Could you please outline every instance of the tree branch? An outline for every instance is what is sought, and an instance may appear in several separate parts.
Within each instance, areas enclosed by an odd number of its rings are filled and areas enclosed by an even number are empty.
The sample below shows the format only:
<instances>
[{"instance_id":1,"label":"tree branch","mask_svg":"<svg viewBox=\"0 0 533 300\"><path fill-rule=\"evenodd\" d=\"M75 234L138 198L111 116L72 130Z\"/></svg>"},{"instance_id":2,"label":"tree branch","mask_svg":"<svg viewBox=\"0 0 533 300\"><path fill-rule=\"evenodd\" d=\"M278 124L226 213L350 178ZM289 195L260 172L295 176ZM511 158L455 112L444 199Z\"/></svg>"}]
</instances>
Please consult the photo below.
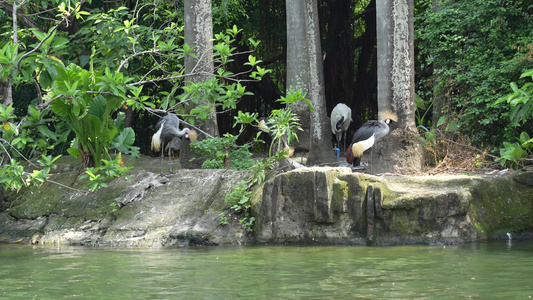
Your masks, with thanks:
<instances>
[{"instance_id":1,"label":"tree branch","mask_svg":"<svg viewBox=\"0 0 533 300\"><path fill-rule=\"evenodd\" d=\"M53 27L51 31L49 33L35 48L30 51L25 53L21 56L17 62L16 68L20 70L20 65L22 61L23 60L33 53L40 49L40 48L44 42L52 36L52 35L57 29L64 19L60 22L60 23Z\"/></svg>"},{"instance_id":2,"label":"tree branch","mask_svg":"<svg viewBox=\"0 0 533 300\"><path fill-rule=\"evenodd\" d=\"M155 109L147 107L146 106L146 110L151 113L158 116L165 115L169 113L168 111L160 109ZM180 118L180 122L181 122L191 127L210 138L214 138L213 136L197 127L192 125L189 123Z\"/></svg>"},{"instance_id":3,"label":"tree branch","mask_svg":"<svg viewBox=\"0 0 533 300\"><path fill-rule=\"evenodd\" d=\"M19 19L26 27L30 28L34 28L38 29L42 31L43 29L34 21L26 15L20 10L17 10L17 14ZM0 1L0 6L7 12L11 14L13 13L13 8L10 4L5 1Z\"/></svg>"},{"instance_id":4,"label":"tree branch","mask_svg":"<svg viewBox=\"0 0 533 300\"><path fill-rule=\"evenodd\" d=\"M17 69L21 70L20 69L20 65L22 61L23 60L30 55L38 50L46 40L50 38L52 35L62 23L67 22L68 22L68 18L63 18L59 23L52 28L47 36L32 50L22 55L17 62ZM78 8L86 1L84 0L78 3L74 9L74 11L78 10Z\"/></svg>"},{"instance_id":5,"label":"tree branch","mask_svg":"<svg viewBox=\"0 0 533 300\"><path fill-rule=\"evenodd\" d=\"M155 50L149 50L136 53L133 54L122 61L118 68L116 72L120 72L121 68L131 59L137 56L150 53L150 54L154 53L158 53L161 51L153 49Z\"/></svg>"}]
</instances>

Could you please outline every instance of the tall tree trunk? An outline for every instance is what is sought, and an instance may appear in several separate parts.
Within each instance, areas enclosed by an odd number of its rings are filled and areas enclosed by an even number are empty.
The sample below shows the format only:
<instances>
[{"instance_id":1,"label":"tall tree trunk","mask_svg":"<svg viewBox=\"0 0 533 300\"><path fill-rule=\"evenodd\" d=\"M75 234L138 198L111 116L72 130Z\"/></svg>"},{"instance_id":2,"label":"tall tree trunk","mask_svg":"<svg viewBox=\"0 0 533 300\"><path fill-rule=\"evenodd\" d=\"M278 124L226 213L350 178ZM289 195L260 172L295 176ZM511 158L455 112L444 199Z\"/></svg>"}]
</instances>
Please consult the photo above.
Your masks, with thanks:
<instances>
[{"instance_id":1,"label":"tall tree trunk","mask_svg":"<svg viewBox=\"0 0 533 300\"><path fill-rule=\"evenodd\" d=\"M391 128L391 132L373 147L371 160L371 173L393 172L398 173L412 173L420 171L423 163L422 150L416 129L415 120L414 91L414 57L413 0L377 0L376 6L377 12L377 49L378 71L378 107L380 112L391 110L398 115L397 129Z\"/></svg>"},{"instance_id":2,"label":"tall tree trunk","mask_svg":"<svg viewBox=\"0 0 533 300\"><path fill-rule=\"evenodd\" d=\"M193 76L188 78L192 83L202 82L213 79L214 68L212 44L213 34L212 11L211 0L184 0L184 31L185 42L191 47L195 47L192 52L196 57L187 56L185 60L185 66L187 73L193 73ZM191 151L189 141L185 141L182 145L180 156L180 161L183 168L199 168L201 163L198 159L191 162L191 158L198 156ZM219 135L215 108L212 104L212 113L207 121L206 121L198 127L210 135L215 137ZM198 139L201 140L207 137L199 133ZM211 105L211 104L201 101L199 105ZM193 109L188 107L187 110Z\"/></svg>"},{"instance_id":3,"label":"tall tree trunk","mask_svg":"<svg viewBox=\"0 0 533 300\"><path fill-rule=\"evenodd\" d=\"M287 79L286 88L287 92L294 89L295 90L301 89L309 98L309 78L308 55L308 45L306 27L305 0L291 0L286 2L287 34ZM300 101L293 106L293 112L299 116L301 126L304 132L297 132L299 142L293 142L291 145L298 151L309 151L310 145L310 112L306 102Z\"/></svg>"},{"instance_id":4,"label":"tall tree trunk","mask_svg":"<svg viewBox=\"0 0 533 300\"><path fill-rule=\"evenodd\" d=\"M214 67L212 45L213 34L212 11L211 0L184 0L185 34L185 42L191 47L195 47L192 52L197 57L187 56L185 60L185 68L188 73L195 73L189 78L191 82L202 82L213 79ZM218 128L216 118L216 112L213 105L212 113L210 117L200 128L213 136L218 136ZM209 105L209 103L200 103L203 105Z\"/></svg>"},{"instance_id":5,"label":"tall tree trunk","mask_svg":"<svg viewBox=\"0 0 533 300\"><path fill-rule=\"evenodd\" d=\"M5 81L1 85L0 91L3 93L0 96L2 97L1 102L5 107L13 103L12 92L12 85L11 80L12 74L14 71L13 69L7 76ZM17 4L15 0L13 3L12 9L13 31L13 45L18 45L18 37L17 14ZM17 48L15 48L15 52L14 56L17 57Z\"/></svg>"},{"instance_id":6,"label":"tall tree trunk","mask_svg":"<svg viewBox=\"0 0 533 300\"><path fill-rule=\"evenodd\" d=\"M307 27L309 80L309 92L308 96L315 110L311 114L310 148L308 160L307 161L308 165L314 165L322 163L335 162L335 156L331 142L331 133L325 98L325 94L323 68L319 21L318 14L317 0L305 0L306 23Z\"/></svg>"}]
</instances>

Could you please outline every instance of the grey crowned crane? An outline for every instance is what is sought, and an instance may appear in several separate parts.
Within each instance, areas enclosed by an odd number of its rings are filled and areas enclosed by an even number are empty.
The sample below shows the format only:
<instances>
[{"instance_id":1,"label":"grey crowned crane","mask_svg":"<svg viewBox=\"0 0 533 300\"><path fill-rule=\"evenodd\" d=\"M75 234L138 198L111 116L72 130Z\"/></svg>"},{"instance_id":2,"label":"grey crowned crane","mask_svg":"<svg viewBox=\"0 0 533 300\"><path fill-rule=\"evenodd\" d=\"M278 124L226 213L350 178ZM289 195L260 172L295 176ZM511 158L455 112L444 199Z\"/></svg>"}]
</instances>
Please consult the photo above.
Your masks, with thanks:
<instances>
[{"instance_id":1,"label":"grey crowned crane","mask_svg":"<svg viewBox=\"0 0 533 300\"><path fill-rule=\"evenodd\" d=\"M386 112L380 113L379 120L372 120L367 122L355 132L350 145L347 150L346 155L346 162L355 166L359 166L361 158L364 152L374 146L376 142L388 134L390 129L389 125L393 122L397 122L397 115L389 111L384 111Z\"/></svg>"},{"instance_id":2,"label":"grey crowned crane","mask_svg":"<svg viewBox=\"0 0 533 300\"><path fill-rule=\"evenodd\" d=\"M350 108L346 104L342 103L338 103L333 109L331 113L330 120L331 121L332 133L335 134L337 141L337 147L340 148L340 144L341 138L344 142L344 146L343 150L346 151L346 133L352 121L352 113Z\"/></svg>"},{"instance_id":3,"label":"grey crowned crane","mask_svg":"<svg viewBox=\"0 0 533 300\"><path fill-rule=\"evenodd\" d=\"M163 160L163 151L168 149L169 162L171 158L171 143L174 138L180 138L184 137L188 139L195 140L196 138L196 132L193 130L192 132L189 128L179 129L180 119L174 114L169 113L169 114L163 117L156 123L155 128L155 132L152 138L151 143L151 147L152 151L159 152L160 150L161 156L161 163ZM172 172L172 167L170 164L170 172Z\"/></svg>"}]
</instances>

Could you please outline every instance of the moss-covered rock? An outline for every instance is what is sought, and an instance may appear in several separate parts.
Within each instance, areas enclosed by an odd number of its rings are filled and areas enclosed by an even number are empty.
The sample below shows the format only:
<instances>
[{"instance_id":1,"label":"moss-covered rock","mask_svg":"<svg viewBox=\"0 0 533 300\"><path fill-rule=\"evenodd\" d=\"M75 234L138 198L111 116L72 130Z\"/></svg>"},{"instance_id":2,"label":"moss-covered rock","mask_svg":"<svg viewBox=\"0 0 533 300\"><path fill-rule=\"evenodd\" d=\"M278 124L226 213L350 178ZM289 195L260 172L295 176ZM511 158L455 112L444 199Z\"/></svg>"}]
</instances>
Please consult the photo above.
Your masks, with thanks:
<instances>
[{"instance_id":1,"label":"moss-covered rock","mask_svg":"<svg viewBox=\"0 0 533 300\"><path fill-rule=\"evenodd\" d=\"M86 182L78 180L81 173L81 168L66 167L61 160L59 166L64 172L55 172L48 182L39 187L24 188L18 192L9 192L5 194L6 210L0 213L0 238L6 242L21 242L28 243L86 245L156 247L176 245L212 245L248 243L250 237L236 217L230 215L227 226L220 225L220 212L228 212L228 206L224 200L232 185L246 177L248 172L225 170L180 170L174 174L162 175L147 170L161 169L160 159L143 157L140 161L128 161L136 166L129 175L110 181L108 188L100 189L95 192L87 192Z\"/></svg>"},{"instance_id":2,"label":"moss-covered rock","mask_svg":"<svg viewBox=\"0 0 533 300\"><path fill-rule=\"evenodd\" d=\"M403 244L449 244L493 238L507 238L507 232L529 232L533 226L533 187L530 180L532 173L520 173L502 176L495 175L478 176L455 175L422 177L412 176L375 176L351 172L348 168L307 168L282 174L264 184L261 195L256 194L254 212L257 216L256 233L256 242L273 244L286 243L306 243L394 245Z\"/></svg>"},{"instance_id":3,"label":"moss-covered rock","mask_svg":"<svg viewBox=\"0 0 533 300\"><path fill-rule=\"evenodd\" d=\"M526 178L533 178L532 174L520 173L513 176L498 176L482 178L476 182L472 190L472 199L470 213L473 223L476 227L483 238L505 237L507 233L524 229L533 228L533 187Z\"/></svg>"},{"instance_id":4,"label":"moss-covered rock","mask_svg":"<svg viewBox=\"0 0 533 300\"><path fill-rule=\"evenodd\" d=\"M24 188L17 192L6 192L0 215L0 240L5 242L140 247L241 244L344 244L359 245L448 244L496 238L508 238L507 232L514 238L531 237L533 230L533 172L518 172L504 175L395 176L376 176L353 172L348 168L319 167L298 169L274 176L251 192L252 215L256 220L252 236L239 221L242 216L232 214L224 198L233 185L249 176L249 172L226 170L179 170L173 174L163 176L159 174L162 165L159 159L144 157L136 161L126 161L135 166L129 175L113 180L108 188L87 193L86 182L78 180L82 170L61 160L50 181L39 187ZM221 225L220 212L227 215L227 225Z\"/></svg>"},{"instance_id":5,"label":"moss-covered rock","mask_svg":"<svg viewBox=\"0 0 533 300\"><path fill-rule=\"evenodd\" d=\"M304 168L282 174L264 184L261 200L255 199L254 206L259 205L254 210L257 222L254 229L257 242L271 244L300 243L327 243L360 244L365 242L363 212L363 201L358 200L363 193L358 176L351 176L351 171L346 168Z\"/></svg>"}]
</instances>

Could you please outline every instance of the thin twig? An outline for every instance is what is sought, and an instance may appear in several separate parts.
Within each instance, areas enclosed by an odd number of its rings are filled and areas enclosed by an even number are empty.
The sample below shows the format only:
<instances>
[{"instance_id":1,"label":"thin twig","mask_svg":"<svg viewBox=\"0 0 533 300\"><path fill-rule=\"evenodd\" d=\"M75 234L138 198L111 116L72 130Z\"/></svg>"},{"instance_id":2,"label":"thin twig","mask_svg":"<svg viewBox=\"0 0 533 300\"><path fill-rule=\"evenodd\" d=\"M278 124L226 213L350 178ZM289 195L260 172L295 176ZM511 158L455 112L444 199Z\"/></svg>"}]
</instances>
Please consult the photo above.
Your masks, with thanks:
<instances>
[{"instance_id":1,"label":"thin twig","mask_svg":"<svg viewBox=\"0 0 533 300\"><path fill-rule=\"evenodd\" d=\"M118 68L116 72L120 72L121 68L131 59L137 56L144 55L142 54L154 53L158 53L161 51L153 49L155 50L149 50L136 53L133 54L122 61Z\"/></svg>"},{"instance_id":2,"label":"thin twig","mask_svg":"<svg viewBox=\"0 0 533 300\"><path fill-rule=\"evenodd\" d=\"M71 187L55 181L48 179L46 179L46 181L60 186L74 191L80 192L85 194L89 194L89 191L81 190L74 188Z\"/></svg>"},{"instance_id":3,"label":"thin twig","mask_svg":"<svg viewBox=\"0 0 533 300\"><path fill-rule=\"evenodd\" d=\"M191 126L192 127L198 131L202 133L208 137L210 138L214 138L214 137L206 132L195 126L194 126L187 122L183 120L179 120L182 122L187 125Z\"/></svg>"}]
</instances>

